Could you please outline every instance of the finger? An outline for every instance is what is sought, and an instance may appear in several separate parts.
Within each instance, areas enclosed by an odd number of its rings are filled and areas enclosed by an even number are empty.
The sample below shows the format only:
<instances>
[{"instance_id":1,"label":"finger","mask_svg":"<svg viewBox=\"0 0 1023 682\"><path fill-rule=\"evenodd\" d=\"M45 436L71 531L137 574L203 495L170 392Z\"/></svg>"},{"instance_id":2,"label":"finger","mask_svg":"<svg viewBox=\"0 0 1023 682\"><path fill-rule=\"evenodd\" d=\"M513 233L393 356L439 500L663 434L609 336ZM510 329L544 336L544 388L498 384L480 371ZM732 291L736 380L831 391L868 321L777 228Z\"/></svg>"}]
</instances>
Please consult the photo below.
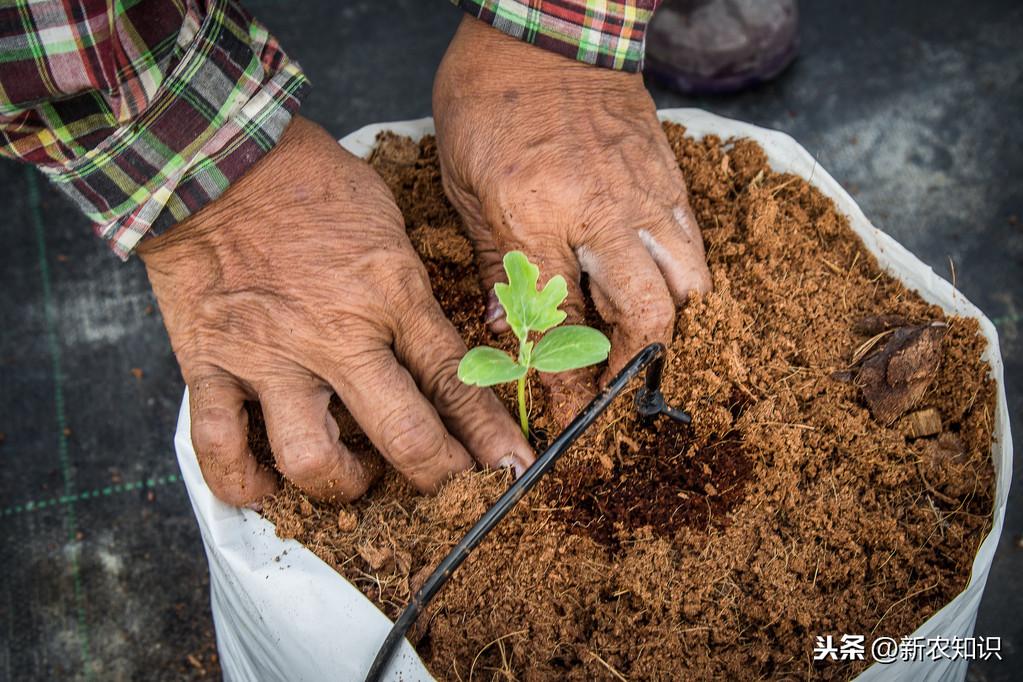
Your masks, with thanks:
<instances>
[{"instance_id":1,"label":"finger","mask_svg":"<svg viewBox=\"0 0 1023 682\"><path fill-rule=\"evenodd\" d=\"M372 468L366 466L341 443L338 425L327 409L332 391L310 378L307 382L296 380L261 390L260 397L268 435L278 468L282 474L310 496L327 501L351 501L365 493L374 478Z\"/></svg>"},{"instance_id":2,"label":"finger","mask_svg":"<svg viewBox=\"0 0 1023 682\"><path fill-rule=\"evenodd\" d=\"M421 324L405 325L395 337L395 351L398 359L414 377L421 391L434 406L444 424L478 462L491 468L510 467L520 476L535 460L532 449L504 406L491 390L467 385L457 377L458 363L467 350L461 338L445 317L439 306L431 301Z\"/></svg>"},{"instance_id":3,"label":"finger","mask_svg":"<svg viewBox=\"0 0 1023 682\"><path fill-rule=\"evenodd\" d=\"M452 474L472 468L472 459L458 440L449 434L435 409L420 392L412 376L398 362L388 347L364 351L345 360L337 377L330 377L331 383L350 412L376 447L390 463L422 492L434 493Z\"/></svg>"},{"instance_id":4,"label":"finger","mask_svg":"<svg viewBox=\"0 0 1023 682\"><path fill-rule=\"evenodd\" d=\"M706 294L712 289L711 278L707 264L702 236L684 194L670 210L661 211L651 217L647 224L637 231L644 246L659 268L676 303L684 304L691 293Z\"/></svg>"},{"instance_id":5,"label":"finger","mask_svg":"<svg viewBox=\"0 0 1023 682\"><path fill-rule=\"evenodd\" d=\"M505 318L505 312L498 299L494 288L497 283L508 281L503 268L503 258L504 250L499 247L491 232L484 227L477 224L471 224L471 219L466 219L464 223L474 245L481 286L487 294L485 321L494 333L502 334L511 330Z\"/></svg>"},{"instance_id":6,"label":"finger","mask_svg":"<svg viewBox=\"0 0 1023 682\"><path fill-rule=\"evenodd\" d=\"M625 363L646 346L653 342L670 343L674 320L675 306L664 278L636 232L628 231L608 232L576 250L583 270L589 275L599 313L613 327L611 355L605 379L620 370Z\"/></svg>"},{"instance_id":7,"label":"finger","mask_svg":"<svg viewBox=\"0 0 1023 682\"><path fill-rule=\"evenodd\" d=\"M495 284L508 281L503 268L503 258L504 250L500 249L488 230L480 230L480 237L473 240L480 276L481 285L487 294L485 321L493 333L502 334L508 332L510 328L505 317L505 312L498 299L495 289ZM476 233L477 229L469 229L470 234Z\"/></svg>"},{"instance_id":8,"label":"finger","mask_svg":"<svg viewBox=\"0 0 1023 682\"><path fill-rule=\"evenodd\" d=\"M204 479L215 496L226 503L238 506L251 506L265 496L273 493L277 487L277 477L273 472L260 465L248 446L248 416L244 406L246 395L237 382L223 372L215 370L203 375L189 385L189 401L192 441Z\"/></svg>"},{"instance_id":9,"label":"finger","mask_svg":"<svg viewBox=\"0 0 1023 682\"><path fill-rule=\"evenodd\" d=\"M504 252L494 237L493 231L488 227L484 218L481 204L476 197L447 182L445 174L444 179L445 191L461 215L464 227L473 245L476 258L481 286L487 295L485 322L494 333L501 334L510 331L502 308L494 291L494 285L500 282L506 282L502 259Z\"/></svg>"}]
</instances>

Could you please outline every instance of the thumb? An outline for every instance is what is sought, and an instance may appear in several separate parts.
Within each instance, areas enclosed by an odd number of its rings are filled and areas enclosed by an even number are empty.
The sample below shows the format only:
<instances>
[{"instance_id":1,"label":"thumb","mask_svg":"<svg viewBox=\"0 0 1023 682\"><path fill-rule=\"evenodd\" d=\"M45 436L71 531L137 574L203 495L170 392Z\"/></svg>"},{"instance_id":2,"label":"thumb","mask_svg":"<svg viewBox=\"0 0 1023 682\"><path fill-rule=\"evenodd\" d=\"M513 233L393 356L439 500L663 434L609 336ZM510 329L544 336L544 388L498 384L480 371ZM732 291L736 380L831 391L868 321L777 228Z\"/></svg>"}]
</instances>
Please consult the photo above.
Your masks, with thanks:
<instances>
[{"instance_id":1,"label":"thumb","mask_svg":"<svg viewBox=\"0 0 1023 682\"><path fill-rule=\"evenodd\" d=\"M505 318L505 313L499 302L494 289L495 284L508 281L503 266L503 257L506 250L501 248L484 218L481 203L476 197L463 192L453 192L446 187L462 218L464 227L473 245L477 263L481 285L487 297L485 321L493 333L501 334L511 331Z\"/></svg>"},{"instance_id":2,"label":"thumb","mask_svg":"<svg viewBox=\"0 0 1023 682\"><path fill-rule=\"evenodd\" d=\"M478 226L470 228L466 219L466 226L474 244L481 284L487 296L485 321L492 331L500 335L511 330L505 318L505 312L498 299L495 289L496 283L507 283L507 277L503 265L504 250L499 247L491 232L483 226Z\"/></svg>"}]
</instances>

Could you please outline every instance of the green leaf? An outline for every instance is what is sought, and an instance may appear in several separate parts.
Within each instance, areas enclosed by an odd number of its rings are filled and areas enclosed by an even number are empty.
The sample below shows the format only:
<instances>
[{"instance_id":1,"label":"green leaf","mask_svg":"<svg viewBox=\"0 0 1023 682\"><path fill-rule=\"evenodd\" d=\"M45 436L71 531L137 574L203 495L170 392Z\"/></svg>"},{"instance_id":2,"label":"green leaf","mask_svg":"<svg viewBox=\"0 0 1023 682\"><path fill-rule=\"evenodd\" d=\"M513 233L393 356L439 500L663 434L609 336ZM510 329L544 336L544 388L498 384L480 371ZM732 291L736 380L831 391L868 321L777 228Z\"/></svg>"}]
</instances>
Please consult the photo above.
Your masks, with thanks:
<instances>
[{"instance_id":1,"label":"green leaf","mask_svg":"<svg viewBox=\"0 0 1023 682\"><path fill-rule=\"evenodd\" d=\"M608 356L611 344L605 335L594 329L584 326L570 325L551 330L539 341L532 353L531 367L543 372L559 372L588 366L605 360Z\"/></svg>"},{"instance_id":2,"label":"green leaf","mask_svg":"<svg viewBox=\"0 0 1023 682\"><path fill-rule=\"evenodd\" d=\"M514 359L504 352L495 348L484 346L471 349L461 360L458 367L457 376L464 383L484 387L515 381L526 373L527 368L517 363Z\"/></svg>"},{"instance_id":3,"label":"green leaf","mask_svg":"<svg viewBox=\"0 0 1023 682\"><path fill-rule=\"evenodd\" d=\"M539 270L521 251L512 251L505 255L503 263L509 282L495 284L495 292L505 312L507 322L520 341L525 339L530 331L543 332L562 323L568 314L557 309L567 296L567 284L562 276L556 275L549 280L542 291L536 290L539 277Z\"/></svg>"}]
</instances>

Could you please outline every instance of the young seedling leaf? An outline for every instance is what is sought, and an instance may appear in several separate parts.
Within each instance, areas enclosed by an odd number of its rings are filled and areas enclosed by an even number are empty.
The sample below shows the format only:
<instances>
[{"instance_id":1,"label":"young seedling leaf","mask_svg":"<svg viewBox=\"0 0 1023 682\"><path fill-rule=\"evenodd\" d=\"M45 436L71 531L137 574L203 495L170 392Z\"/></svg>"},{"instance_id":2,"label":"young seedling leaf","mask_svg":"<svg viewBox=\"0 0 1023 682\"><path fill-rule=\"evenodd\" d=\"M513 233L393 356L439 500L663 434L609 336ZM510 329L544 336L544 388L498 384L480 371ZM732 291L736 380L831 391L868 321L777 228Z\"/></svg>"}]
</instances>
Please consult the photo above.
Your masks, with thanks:
<instances>
[{"instance_id":1,"label":"young seedling leaf","mask_svg":"<svg viewBox=\"0 0 1023 682\"><path fill-rule=\"evenodd\" d=\"M509 283L497 283L494 288L499 301L504 308L506 320L519 341L518 357L514 358L495 348L479 347L470 350L462 359L458 368L458 377L463 383L484 387L516 381L520 427L524 436L529 437L526 378L531 367L544 372L557 372L584 367L606 360L611 344L601 332L582 326L557 327L568 317L566 313L558 309L567 296L567 283L561 275L553 276L542 290L538 290L539 270L522 252L514 251L506 254L503 261ZM546 333L537 341L530 339L530 332Z\"/></svg>"},{"instance_id":2,"label":"young seedling leaf","mask_svg":"<svg viewBox=\"0 0 1023 682\"><path fill-rule=\"evenodd\" d=\"M605 335L594 329L585 326L569 325L551 330L538 342L532 352L531 366L541 372L559 372L581 368L606 360L610 349L610 342Z\"/></svg>"},{"instance_id":3,"label":"young seedling leaf","mask_svg":"<svg viewBox=\"0 0 1023 682\"><path fill-rule=\"evenodd\" d=\"M559 307L567 297L567 283L562 275L554 275L547 283L534 300L532 308L532 316L528 323L531 331L544 332L564 322L567 316L566 312L559 310Z\"/></svg>"},{"instance_id":4,"label":"young seedling leaf","mask_svg":"<svg viewBox=\"0 0 1023 682\"><path fill-rule=\"evenodd\" d=\"M556 275L549 280L542 291L536 290L539 277L539 270L521 251L512 251L505 255L503 263L509 282L495 284L495 292L505 312L507 322L519 340L525 339L530 331L543 332L563 322L566 317L566 313L557 309L567 296L567 284L562 276Z\"/></svg>"},{"instance_id":5,"label":"young seedling leaf","mask_svg":"<svg viewBox=\"0 0 1023 682\"><path fill-rule=\"evenodd\" d=\"M485 387L501 384L517 380L526 374L528 368L519 364L505 352L491 347L482 346L471 349L460 361L457 373L459 379L466 384Z\"/></svg>"}]
</instances>

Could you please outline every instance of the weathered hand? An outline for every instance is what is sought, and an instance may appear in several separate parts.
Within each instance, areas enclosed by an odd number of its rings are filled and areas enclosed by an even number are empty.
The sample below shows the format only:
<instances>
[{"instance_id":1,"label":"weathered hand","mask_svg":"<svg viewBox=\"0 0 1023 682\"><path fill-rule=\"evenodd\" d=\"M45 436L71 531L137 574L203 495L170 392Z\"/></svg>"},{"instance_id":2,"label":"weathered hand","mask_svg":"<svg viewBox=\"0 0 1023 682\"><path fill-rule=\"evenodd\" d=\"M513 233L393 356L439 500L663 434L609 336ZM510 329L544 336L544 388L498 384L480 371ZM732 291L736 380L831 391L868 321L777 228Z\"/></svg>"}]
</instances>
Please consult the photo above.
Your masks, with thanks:
<instances>
[{"instance_id":1,"label":"weathered hand","mask_svg":"<svg viewBox=\"0 0 1023 682\"><path fill-rule=\"evenodd\" d=\"M588 66L515 40L469 17L463 21L439 69L434 86L433 104L445 191L462 216L477 251L486 288L502 278L501 257L506 251L522 250L539 266L544 279L560 273L570 282L570 296L565 308L574 322L581 318L580 272L588 273L590 293L601 315L613 328L609 373L616 371L648 342L669 342L677 303L683 303L691 292L707 292L711 285L700 231L689 206L684 180L640 76ZM586 393L586 378L575 375L567 387L557 375L548 375L549 386L561 397L578 402ZM488 316L496 332L506 330L495 298Z\"/></svg>"},{"instance_id":2,"label":"weathered hand","mask_svg":"<svg viewBox=\"0 0 1023 682\"><path fill-rule=\"evenodd\" d=\"M242 401L257 398L262 404L270 441L280 471L312 496L348 500L362 495L372 481L372 460L349 451L339 440L339 429L326 407L335 391L378 450L422 491L434 491L451 473L471 467L470 452L485 465L525 468L534 455L504 407L490 391L464 386L455 375L465 346L434 300L426 273L405 234L402 217L383 181L364 163L342 149L320 126L296 117L275 148L215 202L140 249L190 395L192 438L206 482L220 499L239 505L253 502L274 489L276 477L259 467L247 445L248 420Z\"/></svg>"}]
</instances>

